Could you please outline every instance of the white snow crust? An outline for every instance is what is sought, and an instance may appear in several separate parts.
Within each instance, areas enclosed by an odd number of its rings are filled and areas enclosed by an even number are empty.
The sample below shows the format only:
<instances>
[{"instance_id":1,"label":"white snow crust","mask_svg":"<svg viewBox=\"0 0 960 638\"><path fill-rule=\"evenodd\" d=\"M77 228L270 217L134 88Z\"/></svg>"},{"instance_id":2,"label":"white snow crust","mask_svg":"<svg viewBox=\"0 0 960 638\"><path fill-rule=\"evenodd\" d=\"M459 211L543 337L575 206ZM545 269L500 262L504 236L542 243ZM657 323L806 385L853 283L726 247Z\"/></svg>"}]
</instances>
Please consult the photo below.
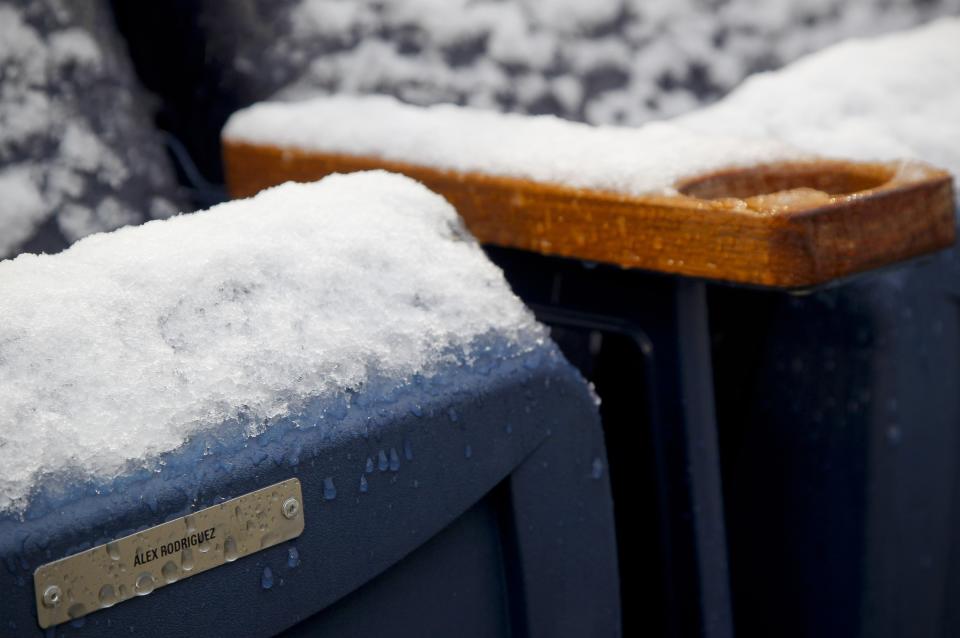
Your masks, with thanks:
<instances>
[{"instance_id":1,"label":"white snow crust","mask_svg":"<svg viewBox=\"0 0 960 638\"><path fill-rule=\"evenodd\" d=\"M943 18L925 26L899 33L868 39L856 39L824 49L781 70L753 76L721 102L673 121L689 130L707 133L721 130L738 135L762 138L775 138L808 152L862 160L920 159L960 175L960 18Z\"/></svg>"},{"instance_id":2,"label":"white snow crust","mask_svg":"<svg viewBox=\"0 0 960 638\"><path fill-rule=\"evenodd\" d=\"M585 125L550 116L525 116L450 105L419 107L407 105L387 96L332 96L296 102L263 102L233 114L224 129L224 138L231 141L382 158L443 169L524 178L542 182L636 194L671 192L676 179L721 166L797 158L800 154L785 144L760 138L746 139L726 135L694 133L669 123L653 123L637 128Z\"/></svg>"},{"instance_id":3,"label":"white snow crust","mask_svg":"<svg viewBox=\"0 0 960 638\"><path fill-rule=\"evenodd\" d=\"M385 96L344 96L318 97L296 102L263 102L234 114L224 128L224 139L314 151L369 156L463 172L478 172L630 194L670 193L677 179L716 169L774 161L823 156L870 160L920 159L960 173L960 18L943 18L921 28L871 39L855 40L830 47L777 71L757 75L716 105L676 119L637 127L591 126L547 116L527 116L449 105L415 107Z\"/></svg>"},{"instance_id":4,"label":"white snow crust","mask_svg":"<svg viewBox=\"0 0 960 638\"><path fill-rule=\"evenodd\" d=\"M202 212L90 236L59 255L25 255L0 263L0 491L0 510L24 509L32 485L51 472L73 472L77 479L108 480L182 444L190 436L243 414L252 436L266 419L285 414L304 400L361 390L370 378L394 380L398 386L469 354L478 342L507 344L521 355L545 344L545 332L507 286L501 272L488 261L446 201L406 177L380 172L333 176L313 184L288 184Z\"/></svg>"}]
</instances>

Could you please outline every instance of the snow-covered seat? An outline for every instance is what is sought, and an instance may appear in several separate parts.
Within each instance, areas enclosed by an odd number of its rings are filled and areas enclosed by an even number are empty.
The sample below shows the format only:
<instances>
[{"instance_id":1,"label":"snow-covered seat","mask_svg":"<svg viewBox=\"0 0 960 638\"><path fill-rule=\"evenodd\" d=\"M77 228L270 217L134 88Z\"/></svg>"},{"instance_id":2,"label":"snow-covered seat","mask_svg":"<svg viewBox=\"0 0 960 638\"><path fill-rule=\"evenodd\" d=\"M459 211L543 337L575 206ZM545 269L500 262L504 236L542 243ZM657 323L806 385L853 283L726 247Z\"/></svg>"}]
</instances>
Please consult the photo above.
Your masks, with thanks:
<instances>
[{"instance_id":1,"label":"snow-covered seat","mask_svg":"<svg viewBox=\"0 0 960 638\"><path fill-rule=\"evenodd\" d=\"M466 232L449 203L408 178L383 173L361 173L304 185L289 184L215 209L86 238L58 256L23 255L0 266L0 577L2 629L24 637L70 620L88 635L115 635L118 627L144 635L271 635L305 621L297 631L359 634L385 627L405 635L616 635L619 621L616 556L604 446L593 394ZM266 487L258 501L227 501Z\"/></svg>"},{"instance_id":2,"label":"snow-covered seat","mask_svg":"<svg viewBox=\"0 0 960 638\"><path fill-rule=\"evenodd\" d=\"M631 414L615 423L628 427L648 417L653 426L658 500L682 504L660 516L660 545L668 627L677 632L730 632L725 516L735 532L730 544L739 629L758 636L782 630L782 617L803 616L817 632L849 634L848 628L948 623L950 611L931 593L957 577L945 568L929 580L912 570L914 587L895 589L896 569L912 569L926 540L939 563L949 557L949 507L939 495L937 473L956 467L956 456L940 453L952 446L953 380L960 374L951 335L955 334L956 257L953 250L955 193L950 176L960 173L956 150L958 20L946 19L911 32L831 47L776 73L758 75L711 109L634 130L588 129L553 120L480 114L449 106L418 109L379 98L321 98L311 103L266 103L240 112L227 124L224 137L228 182L239 192L287 179L307 180L331 172L381 167L413 175L452 199L484 240L535 250L604 262L602 244L632 231L650 260L642 267L678 274L704 256L699 251L663 250L666 220L684 221L675 211L655 209L664 188L707 197L737 194L735 207L782 232L795 202L810 207L796 216L809 227L754 254L755 268L798 248L805 256L782 269L787 276L809 277L803 263L820 268L820 242L840 241L828 262L846 262L846 267L802 282L780 281L782 287L837 282L836 277L940 251L926 261L800 299L781 294L710 287L712 324L706 323L707 292L700 282L657 277L490 250L524 299L553 324L628 337L644 362L633 383L646 386L651 407L625 390ZM868 481L878 480L891 489L904 471L914 477L907 488L935 523L906 525L910 539L893 552L870 545L912 511L906 500L889 505ZM886 458L877 440L901 400L919 415L909 457ZM713 370L728 436L724 478L735 485L720 492ZM623 570L626 608L642 609L650 590L628 579L641 560L634 554ZM688 248L716 229L713 205L702 201ZM771 173L788 192L771 199L751 190ZM835 205L851 217L834 227L813 220ZM719 236L731 247L751 238L736 222ZM765 585L788 572L797 584L786 597ZM601 212L585 188L615 192ZM620 495L631 494L645 483L627 471ZM720 250L707 254L717 273L688 272L698 277L720 278ZM851 197L827 197L832 174ZM889 426L889 446L901 445L900 424ZM817 549L837 541L837 548L823 563ZM809 171L805 183L776 165ZM623 454L610 466L633 468L634 458ZM820 526L826 516L843 522L840 531ZM877 474L863 478L864 457ZM898 176L915 184L899 191ZM577 223L589 216L594 233ZM821 153L846 159L823 163ZM776 280L739 278L768 286ZM870 517L857 509L870 501ZM937 401L923 400L928 388Z\"/></svg>"}]
</instances>

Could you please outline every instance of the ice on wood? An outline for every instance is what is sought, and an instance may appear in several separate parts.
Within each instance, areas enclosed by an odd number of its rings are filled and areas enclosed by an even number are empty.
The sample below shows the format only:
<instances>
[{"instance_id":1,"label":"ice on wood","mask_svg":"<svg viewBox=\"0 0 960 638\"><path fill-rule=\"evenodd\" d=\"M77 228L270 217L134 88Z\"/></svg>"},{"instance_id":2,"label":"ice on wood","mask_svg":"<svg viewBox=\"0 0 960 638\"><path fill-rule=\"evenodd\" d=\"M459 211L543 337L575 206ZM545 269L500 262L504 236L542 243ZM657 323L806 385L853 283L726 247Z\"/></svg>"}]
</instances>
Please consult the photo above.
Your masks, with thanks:
<instances>
[{"instance_id":1,"label":"ice on wood","mask_svg":"<svg viewBox=\"0 0 960 638\"><path fill-rule=\"evenodd\" d=\"M465 231L451 205L419 184L401 176L375 172L330 177L313 185L288 184L202 212L85 238L58 256L23 255L0 264L0 506L0 510L23 509L33 484L47 472L71 472L79 479L108 480L182 444L189 436L242 416L246 436L258 434L266 419L287 413L304 400L358 393L375 383L399 386L498 344L519 356L544 346L544 332Z\"/></svg>"}]
</instances>

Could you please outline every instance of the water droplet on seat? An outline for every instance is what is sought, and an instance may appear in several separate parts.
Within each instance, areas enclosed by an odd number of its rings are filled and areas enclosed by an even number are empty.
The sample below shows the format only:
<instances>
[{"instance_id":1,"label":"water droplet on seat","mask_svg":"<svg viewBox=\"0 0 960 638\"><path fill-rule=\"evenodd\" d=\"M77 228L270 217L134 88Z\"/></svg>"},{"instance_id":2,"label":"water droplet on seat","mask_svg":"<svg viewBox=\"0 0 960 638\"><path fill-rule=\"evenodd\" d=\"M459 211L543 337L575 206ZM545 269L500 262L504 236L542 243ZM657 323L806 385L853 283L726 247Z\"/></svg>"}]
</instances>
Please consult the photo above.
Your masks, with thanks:
<instances>
[{"instance_id":1,"label":"water droplet on seat","mask_svg":"<svg viewBox=\"0 0 960 638\"><path fill-rule=\"evenodd\" d=\"M224 545L224 560L227 562L231 562L237 559L239 555L235 539L231 536L226 538Z\"/></svg>"},{"instance_id":2,"label":"water droplet on seat","mask_svg":"<svg viewBox=\"0 0 960 638\"><path fill-rule=\"evenodd\" d=\"M168 561L163 567L161 571L165 581L169 584L176 582L179 578L179 570L176 564L172 561Z\"/></svg>"},{"instance_id":3,"label":"water droplet on seat","mask_svg":"<svg viewBox=\"0 0 960 638\"><path fill-rule=\"evenodd\" d=\"M601 459L598 457L593 460L591 468L591 476L594 480L598 480L603 477L604 469L604 465Z\"/></svg>"},{"instance_id":4,"label":"water droplet on seat","mask_svg":"<svg viewBox=\"0 0 960 638\"><path fill-rule=\"evenodd\" d=\"M324 479L323 492L323 498L328 501L334 500L337 495L337 491L332 477L327 477Z\"/></svg>"},{"instance_id":5,"label":"water droplet on seat","mask_svg":"<svg viewBox=\"0 0 960 638\"><path fill-rule=\"evenodd\" d=\"M274 578L273 573L269 566L265 566L263 570L261 577L261 586L264 590L268 590L272 588L274 584Z\"/></svg>"},{"instance_id":6,"label":"water droplet on seat","mask_svg":"<svg viewBox=\"0 0 960 638\"><path fill-rule=\"evenodd\" d=\"M152 575L148 572L143 572L136 579L134 587L135 593L139 596L149 595L153 590L155 586L155 581Z\"/></svg>"},{"instance_id":7,"label":"water droplet on seat","mask_svg":"<svg viewBox=\"0 0 960 638\"><path fill-rule=\"evenodd\" d=\"M193 553L191 548L184 548L181 553L181 569L186 572L192 571L194 567L194 560Z\"/></svg>"},{"instance_id":8,"label":"water droplet on seat","mask_svg":"<svg viewBox=\"0 0 960 638\"><path fill-rule=\"evenodd\" d=\"M106 608L111 606L117 602L115 591L112 585L106 584L101 587L98 596L102 608Z\"/></svg>"}]
</instances>

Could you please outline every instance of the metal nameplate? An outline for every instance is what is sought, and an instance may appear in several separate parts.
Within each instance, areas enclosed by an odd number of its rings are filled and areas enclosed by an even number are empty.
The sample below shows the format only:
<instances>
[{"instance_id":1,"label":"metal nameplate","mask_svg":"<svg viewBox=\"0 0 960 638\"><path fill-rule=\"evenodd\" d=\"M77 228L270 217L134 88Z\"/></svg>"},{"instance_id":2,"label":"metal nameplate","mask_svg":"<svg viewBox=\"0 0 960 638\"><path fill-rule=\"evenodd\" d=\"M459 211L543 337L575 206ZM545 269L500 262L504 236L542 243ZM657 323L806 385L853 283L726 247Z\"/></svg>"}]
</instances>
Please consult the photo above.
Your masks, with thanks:
<instances>
[{"instance_id":1,"label":"metal nameplate","mask_svg":"<svg viewBox=\"0 0 960 638\"><path fill-rule=\"evenodd\" d=\"M34 574L35 596L40 628L47 628L111 606L133 597L147 595L159 588L299 536L304 530L303 500L299 479L290 479L39 567Z\"/></svg>"}]
</instances>

